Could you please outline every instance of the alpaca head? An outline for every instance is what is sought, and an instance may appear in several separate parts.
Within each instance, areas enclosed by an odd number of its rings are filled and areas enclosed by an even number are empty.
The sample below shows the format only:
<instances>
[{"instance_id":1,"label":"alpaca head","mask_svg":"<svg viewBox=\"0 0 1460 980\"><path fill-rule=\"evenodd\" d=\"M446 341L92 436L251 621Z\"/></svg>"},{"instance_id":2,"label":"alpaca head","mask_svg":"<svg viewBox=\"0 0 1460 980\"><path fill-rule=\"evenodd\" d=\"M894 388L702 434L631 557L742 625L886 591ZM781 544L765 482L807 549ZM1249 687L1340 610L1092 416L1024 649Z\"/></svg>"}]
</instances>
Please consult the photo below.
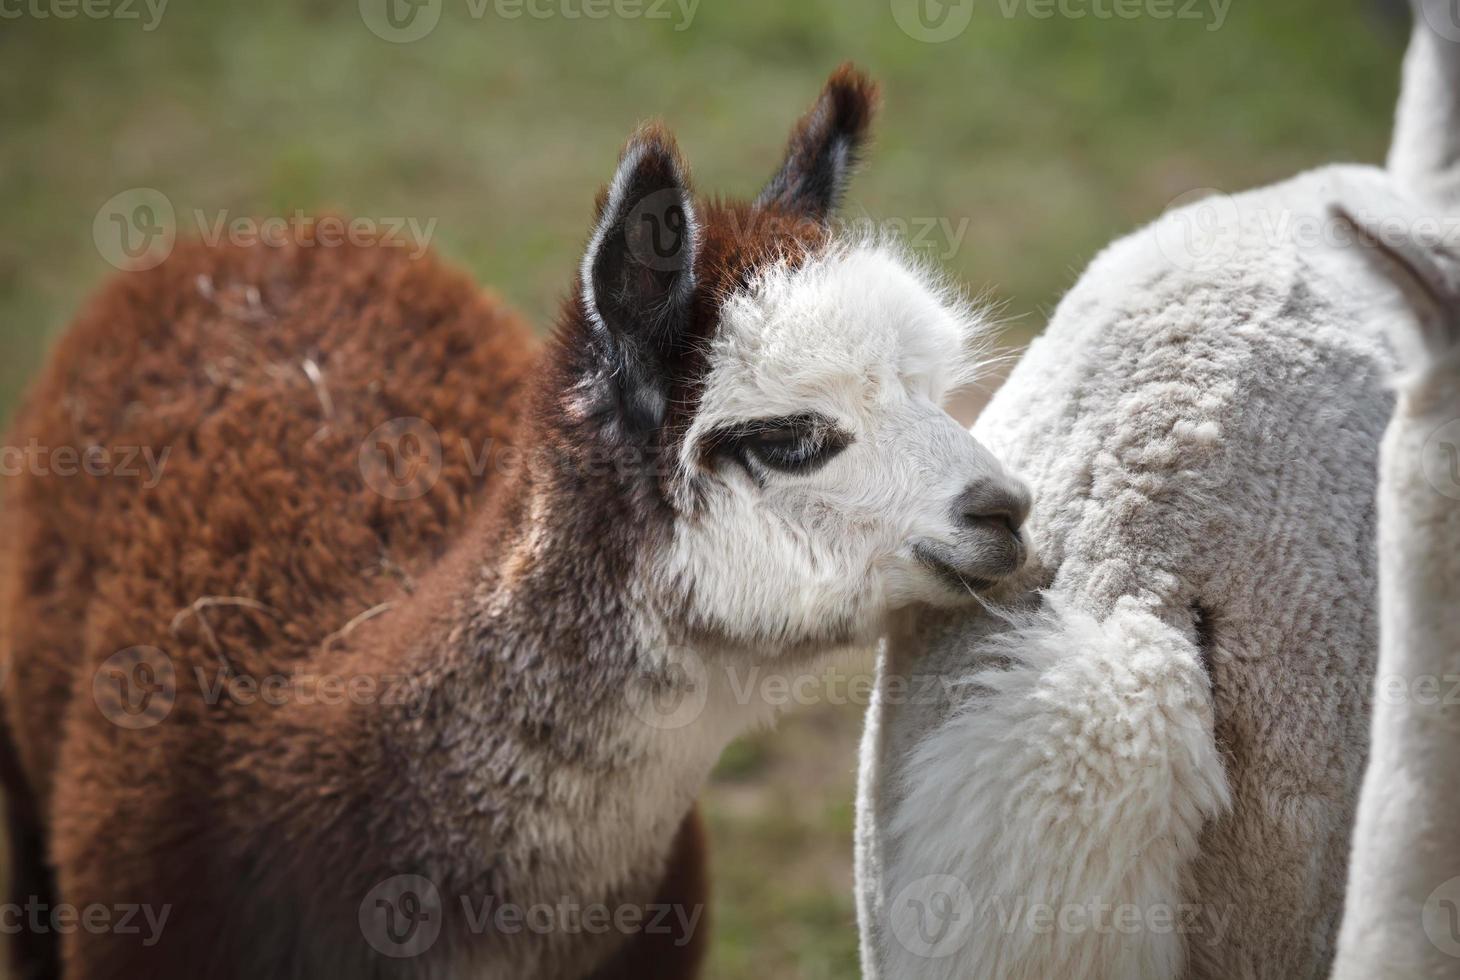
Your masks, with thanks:
<instances>
[{"instance_id":1,"label":"alpaca head","mask_svg":"<svg viewBox=\"0 0 1460 980\"><path fill-rule=\"evenodd\" d=\"M579 288L567 311L561 354L573 364L561 385L563 410L590 439L642 445L660 464L640 492L653 501L665 532L639 560L640 577L687 630L736 644L778 649L862 641L879 631L889 611L916 602L946 605L971 601L977 590L1016 571L1025 556L1019 528L1030 506L1026 489L940 407L945 396L967 372L983 323L940 279L893 241L839 233L830 220L865 138L877 95L872 83L843 67L792 133L785 162L753 203L696 198L672 137L659 127L644 128L629 141L612 182L599 198L598 219L582 263Z\"/></svg>"}]
</instances>

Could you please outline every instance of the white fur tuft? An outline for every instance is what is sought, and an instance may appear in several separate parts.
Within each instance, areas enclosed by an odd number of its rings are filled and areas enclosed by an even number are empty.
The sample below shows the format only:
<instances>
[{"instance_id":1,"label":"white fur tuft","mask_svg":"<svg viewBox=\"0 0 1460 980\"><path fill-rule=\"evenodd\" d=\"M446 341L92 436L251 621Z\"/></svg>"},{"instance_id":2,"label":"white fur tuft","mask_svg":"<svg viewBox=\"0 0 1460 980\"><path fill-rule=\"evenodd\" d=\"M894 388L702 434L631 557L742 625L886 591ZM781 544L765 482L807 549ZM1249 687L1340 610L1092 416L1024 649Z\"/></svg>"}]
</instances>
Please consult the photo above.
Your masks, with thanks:
<instances>
[{"instance_id":1,"label":"white fur tuft","mask_svg":"<svg viewBox=\"0 0 1460 980\"><path fill-rule=\"evenodd\" d=\"M1228 788L1212 734L1212 710L1206 677L1191 640L1127 599L1102 623L1052 596L1046 609L987 642L985 653L1007 664L968 676L969 702L913 750L902 771L916 776L888 790L900 798L890 819L882 973L885 980L977 978L981 980L1134 980L1179 977L1184 959L1185 869L1196 853L1202 822L1229 806Z\"/></svg>"}]
</instances>

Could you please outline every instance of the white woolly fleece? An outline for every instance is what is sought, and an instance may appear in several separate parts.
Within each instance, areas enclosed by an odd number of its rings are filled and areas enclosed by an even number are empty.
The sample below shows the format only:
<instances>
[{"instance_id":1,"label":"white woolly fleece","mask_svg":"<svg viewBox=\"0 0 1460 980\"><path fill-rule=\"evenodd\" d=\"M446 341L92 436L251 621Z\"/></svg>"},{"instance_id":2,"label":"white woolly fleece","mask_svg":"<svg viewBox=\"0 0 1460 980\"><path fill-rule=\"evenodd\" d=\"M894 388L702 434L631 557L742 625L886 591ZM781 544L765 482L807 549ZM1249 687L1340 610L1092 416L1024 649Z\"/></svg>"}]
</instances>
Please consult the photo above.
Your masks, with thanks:
<instances>
[{"instance_id":1,"label":"white woolly fleece","mask_svg":"<svg viewBox=\"0 0 1460 980\"><path fill-rule=\"evenodd\" d=\"M1400 383L1400 398L1382 446L1379 493L1379 541L1381 640L1370 762L1360 803L1335 980L1443 980L1460 976L1460 776L1460 498L1460 257L1454 252L1417 244L1411 256L1434 271L1428 281L1441 285L1436 308L1417 310L1423 328L1396 320L1395 330L1420 351Z\"/></svg>"},{"instance_id":2,"label":"white woolly fleece","mask_svg":"<svg viewBox=\"0 0 1460 980\"><path fill-rule=\"evenodd\" d=\"M1227 790L1211 735L1212 715L1205 674L1190 639L1126 599L1104 623L1057 600L1044 612L1016 617L1012 629L989 640L983 651L1008 663L979 670L965 681L973 697L908 758L902 800L887 829L889 850L897 855L885 887L889 933L882 966L887 976L929 978L997 977L1019 979L1177 976L1186 957L1177 929L1201 911L1182 903L1184 869L1195 855L1202 822L1226 807ZM1171 926L1148 938L1158 916Z\"/></svg>"},{"instance_id":3,"label":"white woolly fleece","mask_svg":"<svg viewBox=\"0 0 1460 980\"><path fill-rule=\"evenodd\" d=\"M1342 200L1358 213L1388 215L1409 207L1382 170L1350 167L1320 170L1273 187L1176 211L1097 257L979 420L974 434L1034 489L1031 568L1010 591L1048 589L1046 620L1031 634L995 639L1006 628L990 617L916 622L888 640L883 681L973 678L1017 643L1046 651L1020 660L1028 685L1067 693L1068 703L1022 697L1018 686L936 704L874 702L864 737L859 807L858 866L865 975L886 980L929 976L1005 978L1317 978L1329 969L1342 902L1349 834L1364 762L1376 636L1374 495L1378 445L1393 402L1385 383L1394 363L1381 328L1402 306L1396 289L1353 251L1301 233L1328 220L1328 202ZM1108 773L1106 833L1070 840L1068 823L1039 819L1021 770L975 735L1003 728L1029 758L1070 757L1060 725L1067 712L1109 703L1070 689L1067 673L1092 656L1115 660L1114 635L1147 644L1124 654L1133 667L1164 649L1168 663L1145 676L1154 684L1205 662L1215 694L1215 727L1110 723L1120 737L1084 742L1080 773ZM897 891L923 876L953 874L979 909L995 898L1081 910L1101 902L1130 903L1133 932L1032 935L984 928L954 952L921 960L895 933ZM1124 765L1136 755L1167 761L1164 778Z\"/></svg>"}]
</instances>

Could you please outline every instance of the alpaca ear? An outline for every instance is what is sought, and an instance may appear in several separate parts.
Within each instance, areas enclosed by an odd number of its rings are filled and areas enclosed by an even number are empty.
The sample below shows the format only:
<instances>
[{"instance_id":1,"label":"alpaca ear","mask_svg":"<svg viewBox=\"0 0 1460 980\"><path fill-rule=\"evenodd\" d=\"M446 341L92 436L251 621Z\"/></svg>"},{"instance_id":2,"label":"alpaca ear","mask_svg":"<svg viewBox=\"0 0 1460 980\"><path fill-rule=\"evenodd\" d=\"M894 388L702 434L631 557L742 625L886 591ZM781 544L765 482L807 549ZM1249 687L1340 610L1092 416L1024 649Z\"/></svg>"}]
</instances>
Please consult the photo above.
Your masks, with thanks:
<instances>
[{"instance_id":1,"label":"alpaca ear","mask_svg":"<svg viewBox=\"0 0 1460 980\"><path fill-rule=\"evenodd\" d=\"M1331 211L1338 220L1349 227L1359 243L1402 293L1415 313L1420 329L1421 355L1438 357L1460 346L1460 257L1444 242L1423 240L1414 230L1397 235L1362 219L1335 204ZM1406 223L1417 227L1418 219Z\"/></svg>"},{"instance_id":2,"label":"alpaca ear","mask_svg":"<svg viewBox=\"0 0 1460 980\"><path fill-rule=\"evenodd\" d=\"M832 74L814 107L798 121L791 134L784 163L755 200L758 207L772 207L824 223L841 202L847 184L866 144L879 97L877 85L850 64L844 64Z\"/></svg>"},{"instance_id":3,"label":"alpaca ear","mask_svg":"<svg viewBox=\"0 0 1460 980\"><path fill-rule=\"evenodd\" d=\"M652 125L637 132L626 145L611 184L599 195L596 225L581 268L583 304L610 364L608 372L620 388L625 416L637 427L655 427L664 416L662 362L688 324L695 281L694 264L699 241L693 200L686 173L673 137L663 129Z\"/></svg>"}]
</instances>

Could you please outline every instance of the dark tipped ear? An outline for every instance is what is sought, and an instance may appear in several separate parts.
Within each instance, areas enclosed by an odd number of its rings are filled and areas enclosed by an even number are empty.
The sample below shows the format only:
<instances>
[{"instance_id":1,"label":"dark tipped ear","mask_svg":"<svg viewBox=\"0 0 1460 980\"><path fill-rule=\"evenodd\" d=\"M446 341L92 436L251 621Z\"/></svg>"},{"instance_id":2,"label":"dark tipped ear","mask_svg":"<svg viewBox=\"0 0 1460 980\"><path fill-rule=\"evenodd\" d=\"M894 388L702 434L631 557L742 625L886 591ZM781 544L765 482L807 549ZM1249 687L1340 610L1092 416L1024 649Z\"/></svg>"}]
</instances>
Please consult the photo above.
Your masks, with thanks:
<instances>
[{"instance_id":1,"label":"dark tipped ear","mask_svg":"<svg viewBox=\"0 0 1460 980\"><path fill-rule=\"evenodd\" d=\"M1357 241L1401 291L1414 311L1420 327L1421 356L1438 357L1460 347L1460 257L1439 241L1425 242L1415 231L1404 231L1396 235L1357 217L1341 206L1336 205L1331 208L1335 217L1350 228Z\"/></svg>"},{"instance_id":2,"label":"dark tipped ear","mask_svg":"<svg viewBox=\"0 0 1460 980\"><path fill-rule=\"evenodd\" d=\"M779 171L763 189L755 202L757 206L769 206L824 222L839 205L851 174L869 137L870 126L879 100L878 88L868 77L848 63L832 74L815 105L796 125L789 140L786 157Z\"/></svg>"},{"instance_id":3,"label":"dark tipped ear","mask_svg":"<svg viewBox=\"0 0 1460 980\"><path fill-rule=\"evenodd\" d=\"M694 265L699 236L688 177L671 134L657 126L641 128L626 145L611 184L600 194L595 228L581 267L582 295L586 313L593 322L623 400L624 413L637 428L656 426L663 416L663 359L687 326L694 289Z\"/></svg>"}]
</instances>

